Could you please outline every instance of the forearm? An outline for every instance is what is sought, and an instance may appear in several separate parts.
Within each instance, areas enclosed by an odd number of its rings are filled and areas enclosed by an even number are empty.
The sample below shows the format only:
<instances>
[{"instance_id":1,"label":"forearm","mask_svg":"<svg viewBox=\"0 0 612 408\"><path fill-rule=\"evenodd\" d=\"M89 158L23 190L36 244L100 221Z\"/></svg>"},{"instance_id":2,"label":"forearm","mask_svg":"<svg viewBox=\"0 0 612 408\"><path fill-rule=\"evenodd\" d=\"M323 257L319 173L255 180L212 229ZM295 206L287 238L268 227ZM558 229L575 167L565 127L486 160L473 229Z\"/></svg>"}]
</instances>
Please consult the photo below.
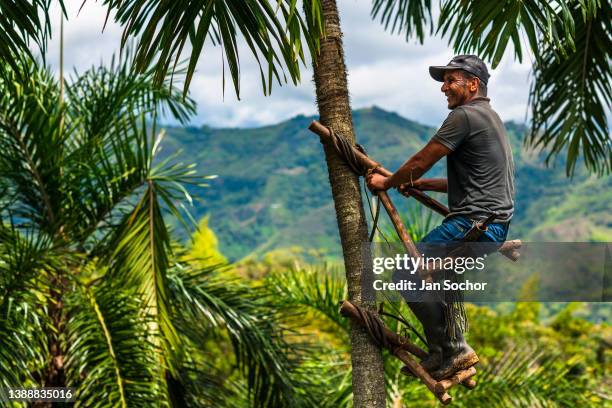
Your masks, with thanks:
<instances>
[{"instance_id":1,"label":"forearm","mask_svg":"<svg viewBox=\"0 0 612 408\"><path fill-rule=\"evenodd\" d=\"M432 165L425 162L417 155L415 155L406 162L394 173L387 179L385 184L386 188L392 188L400 186L402 184L407 183L412 184L421 177L424 173L430 169Z\"/></svg>"},{"instance_id":2,"label":"forearm","mask_svg":"<svg viewBox=\"0 0 612 408\"><path fill-rule=\"evenodd\" d=\"M426 146L414 155L407 161L393 174L384 180L384 190L391 188L407 183L411 185L420 178L441 158L450 153L450 149L435 140L431 140Z\"/></svg>"},{"instance_id":3,"label":"forearm","mask_svg":"<svg viewBox=\"0 0 612 408\"><path fill-rule=\"evenodd\" d=\"M427 191L433 191L447 193L448 189L448 182L446 178L426 179L422 178L414 182L414 187L420 190Z\"/></svg>"}]
</instances>

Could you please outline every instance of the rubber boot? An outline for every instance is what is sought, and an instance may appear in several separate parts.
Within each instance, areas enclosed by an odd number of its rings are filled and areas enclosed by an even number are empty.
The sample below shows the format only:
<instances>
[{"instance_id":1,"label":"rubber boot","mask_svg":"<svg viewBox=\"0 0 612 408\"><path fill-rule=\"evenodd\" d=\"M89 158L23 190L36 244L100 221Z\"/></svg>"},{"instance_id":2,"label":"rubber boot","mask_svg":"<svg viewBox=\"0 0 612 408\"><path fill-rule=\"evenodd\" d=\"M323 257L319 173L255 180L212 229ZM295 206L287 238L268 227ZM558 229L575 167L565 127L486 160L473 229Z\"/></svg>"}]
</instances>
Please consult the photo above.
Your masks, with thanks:
<instances>
[{"instance_id":1,"label":"rubber boot","mask_svg":"<svg viewBox=\"0 0 612 408\"><path fill-rule=\"evenodd\" d=\"M421 365L426 371L431 372L439 368L442 362L443 350L443 342L446 336L446 326L443 306L441 302L420 302L416 303L410 302L408 305L414 314L422 324L427 343L429 355L421 361Z\"/></svg>"},{"instance_id":2,"label":"rubber boot","mask_svg":"<svg viewBox=\"0 0 612 408\"><path fill-rule=\"evenodd\" d=\"M478 362L478 358L472 349L465 341L463 334L458 328L453 341L448 334L444 304L441 300L441 293L429 291L403 291L401 294L414 314L421 323L423 327L427 343L429 355L421 361L420 365L436 379L447 378L457 371L471 367ZM396 273L392 276L395 282L403 279L416 281L420 287L420 279L415 275ZM410 373L408 367L402 367L402 373Z\"/></svg>"},{"instance_id":3,"label":"rubber boot","mask_svg":"<svg viewBox=\"0 0 612 408\"><path fill-rule=\"evenodd\" d=\"M442 350L441 362L437 370L431 372L432 378L439 380L449 378L457 372L471 367L478 363L479 359L475 352L467 343L462 332L458 328L455 333L455 339L451 339L446 332L440 343Z\"/></svg>"}]
</instances>

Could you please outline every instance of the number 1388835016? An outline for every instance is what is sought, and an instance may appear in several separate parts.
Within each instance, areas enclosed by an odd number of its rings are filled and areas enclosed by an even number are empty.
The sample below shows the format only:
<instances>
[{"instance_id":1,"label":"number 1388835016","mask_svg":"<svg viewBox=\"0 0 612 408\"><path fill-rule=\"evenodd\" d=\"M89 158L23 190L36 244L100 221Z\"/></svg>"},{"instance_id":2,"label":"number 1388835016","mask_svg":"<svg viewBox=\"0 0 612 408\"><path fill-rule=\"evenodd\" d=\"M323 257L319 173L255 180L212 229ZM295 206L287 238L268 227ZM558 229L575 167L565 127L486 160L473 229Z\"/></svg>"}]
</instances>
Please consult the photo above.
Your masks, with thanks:
<instances>
[{"instance_id":1,"label":"number 1388835016","mask_svg":"<svg viewBox=\"0 0 612 408\"><path fill-rule=\"evenodd\" d=\"M75 392L74 388L62 387L39 387L35 388L13 387L7 388L0 388L0 402L36 402L40 401L49 402L75 402Z\"/></svg>"}]
</instances>

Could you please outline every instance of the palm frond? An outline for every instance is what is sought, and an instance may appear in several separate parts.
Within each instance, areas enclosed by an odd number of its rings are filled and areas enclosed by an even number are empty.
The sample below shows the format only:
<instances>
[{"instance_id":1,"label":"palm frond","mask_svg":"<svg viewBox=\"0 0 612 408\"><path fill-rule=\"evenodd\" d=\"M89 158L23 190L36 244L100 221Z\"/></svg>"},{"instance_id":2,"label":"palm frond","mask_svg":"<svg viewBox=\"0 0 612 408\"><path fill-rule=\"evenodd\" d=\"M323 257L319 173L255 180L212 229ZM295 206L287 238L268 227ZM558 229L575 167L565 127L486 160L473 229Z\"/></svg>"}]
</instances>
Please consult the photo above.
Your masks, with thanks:
<instances>
[{"instance_id":1,"label":"palm frond","mask_svg":"<svg viewBox=\"0 0 612 408\"><path fill-rule=\"evenodd\" d=\"M581 155L587 169L598 174L609 174L612 169L612 144L608 122L608 117L612 103L612 71L610 63L612 52L612 24L607 12L612 6L609 0L604 0L596 13L585 13L581 7L576 6L570 11L575 22L575 50L560 58L553 49L541 45L538 58L534 68L534 79L530 92L533 118L531 132L526 141L528 145L548 149L547 163L562 152L566 152L566 174L572 175Z\"/></svg>"},{"instance_id":2,"label":"palm frond","mask_svg":"<svg viewBox=\"0 0 612 408\"><path fill-rule=\"evenodd\" d=\"M339 352L330 346L319 351L312 350L307 357L309 357L296 371L296 375L306 378L310 382L310 386L304 389L298 390L301 394L309 397L315 401L318 408L349 408L353 406L352 380L352 374L350 358L347 353Z\"/></svg>"},{"instance_id":3,"label":"palm frond","mask_svg":"<svg viewBox=\"0 0 612 408\"><path fill-rule=\"evenodd\" d=\"M216 364L218 360L223 358L216 348L211 349L199 343L195 344L185 338L180 354L176 378L168 372L167 379L168 390L174 407L192 406L220 406L247 407L251 405L249 399L249 391L244 381L242 381L235 375L228 376L228 372ZM206 344L210 344L218 333L211 334L211 339Z\"/></svg>"},{"instance_id":4,"label":"palm frond","mask_svg":"<svg viewBox=\"0 0 612 408\"><path fill-rule=\"evenodd\" d=\"M561 406L565 407L588 406L588 392L586 386L579 381L571 381L568 375L568 369L572 366L572 361L562 361L557 356L543 353L531 347L522 346L511 348L505 351L496 359L484 367L477 376L478 386L473 390L467 391L458 387L452 403L461 406L472 406L479 405L497 407L512 407L521 406L530 407Z\"/></svg>"},{"instance_id":5,"label":"palm frond","mask_svg":"<svg viewBox=\"0 0 612 408\"><path fill-rule=\"evenodd\" d=\"M48 340L47 336L50 326L48 318L44 313L44 302L39 300L34 296L22 296L20 300L3 299L8 306L0 316L0 387L17 387L40 386L40 375L46 368L48 357L47 344Z\"/></svg>"},{"instance_id":6,"label":"palm frond","mask_svg":"<svg viewBox=\"0 0 612 408\"><path fill-rule=\"evenodd\" d=\"M104 244L116 249L103 261L111 267L106 279L112 279L122 282L130 287L135 287L143 299L143 309L154 318L155 324L151 326L151 335L161 342L164 350L163 360L170 364L169 356L176 350L180 349L180 340L170 314L167 273L171 251L170 238L164 222L158 199L158 189L154 183L150 182L133 210L125 215L110 240Z\"/></svg>"},{"instance_id":7,"label":"palm frond","mask_svg":"<svg viewBox=\"0 0 612 408\"><path fill-rule=\"evenodd\" d=\"M189 87L195 69L207 41L223 47L224 57L223 66L227 63L237 96L240 94L238 37L240 33L259 64L264 93L270 93L274 77L280 83L286 69L294 83L300 79L299 61L304 61L302 37L304 37L312 55L316 55L318 40L322 30L320 5L318 0L309 0L306 8L312 10L304 20L298 12L296 0L279 0L275 6L267 0L228 0L211 2L202 0L191 0L187 2L160 2L153 0L138 1L134 0L104 0L107 6L116 12L114 19L125 27L122 40L124 47L129 37L139 37L135 51L135 65L139 71L143 71L153 63L157 64L155 79L160 85L169 71L173 72L187 44L191 45L191 49L184 87L185 93Z\"/></svg>"},{"instance_id":8,"label":"palm frond","mask_svg":"<svg viewBox=\"0 0 612 408\"><path fill-rule=\"evenodd\" d=\"M482 0L472 0L463 2L445 1L442 5L438 28L443 36L447 36L456 51L466 53L477 52L481 58L491 60L493 69L498 65L510 41L514 47L515 55L520 62L523 56L522 45L522 32L526 33L527 42L537 58L539 48L543 43L557 52L563 53L574 48L572 40L574 35L574 22L568 13L570 1L565 0L552 3L544 0L508 1L500 4Z\"/></svg>"},{"instance_id":9,"label":"palm frond","mask_svg":"<svg viewBox=\"0 0 612 408\"><path fill-rule=\"evenodd\" d=\"M44 277L45 271L56 267L56 260L50 251L49 240L31 233L24 235L15 228L0 224L0 387L35 386L40 384L37 377L45 367L48 355L47 344L49 329L49 319L45 312L46 303Z\"/></svg>"},{"instance_id":10,"label":"palm frond","mask_svg":"<svg viewBox=\"0 0 612 408\"><path fill-rule=\"evenodd\" d=\"M5 0L0 3L0 59L16 68L19 63L20 56L24 55L28 57L32 57L30 46L31 41L37 45L43 55L45 54L47 40L51 34L51 28L49 15L49 11L52 1L50 0ZM63 14L66 14L65 9L63 4L63 0L59 0L58 3L62 9Z\"/></svg>"},{"instance_id":11,"label":"palm frond","mask_svg":"<svg viewBox=\"0 0 612 408\"><path fill-rule=\"evenodd\" d=\"M346 334L348 334L350 326L346 318L341 317L339 313L339 302L347 297L346 283L340 277L338 272L324 267L314 267L303 269L294 269L269 273L265 279L265 285L273 294L277 300L279 308L298 311L308 311L315 312L332 322Z\"/></svg>"},{"instance_id":12,"label":"palm frond","mask_svg":"<svg viewBox=\"0 0 612 408\"><path fill-rule=\"evenodd\" d=\"M13 69L5 62L1 63L0 88L2 92L0 99L0 149L3 153L0 157L0 171L3 175L1 183L6 186L14 204L11 209L16 217L31 221L35 225L52 236L60 226L60 215L62 203L61 167L63 163L63 136L59 130L63 109L57 102L59 98L59 88L57 83L49 72L30 61L18 64L17 69Z\"/></svg>"},{"instance_id":13,"label":"palm frond","mask_svg":"<svg viewBox=\"0 0 612 408\"><path fill-rule=\"evenodd\" d=\"M178 88L169 86L161 88L153 85L151 71L138 75L132 72L126 57L123 62L112 63L110 68L101 67L93 68L66 87L69 123L74 123L68 154L67 184L76 198L71 213L79 213L79 230L74 234L84 239L99 226L100 221L108 220L110 214L122 200L134 193L136 189L144 185L153 170L155 126L156 117L167 112L180 121L185 121L194 111L194 102L189 98L184 98Z\"/></svg>"},{"instance_id":14,"label":"palm frond","mask_svg":"<svg viewBox=\"0 0 612 408\"><path fill-rule=\"evenodd\" d=\"M32 279L41 278L41 271L59 268L59 260L60 254L54 253L52 241L48 236L32 230L21 230L11 223L13 220L9 218L6 222L3 218L0 223L0 310L6 311L6 304L3 302L15 296L11 293L13 289L27 290L33 288L25 287Z\"/></svg>"},{"instance_id":15,"label":"palm frond","mask_svg":"<svg viewBox=\"0 0 612 408\"><path fill-rule=\"evenodd\" d=\"M183 123L187 122L191 115L195 114L195 103L190 97L185 98L177 87L171 85L170 81L166 75L161 87L154 85L153 80L155 73L154 68L150 66L144 68L142 73L137 73L132 70L131 63L131 52L128 48L118 59L113 56L109 67L103 66L93 67L82 74L76 73L66 90L66 102L70 107L68 112L75 121L80 119L80 125L83 132L88 138L102 137L110 131L113 121L120 117L124 118L134 114L138 117L142 113L150 115L169 115ZM184 75L184 68L181 64L175 73L178 77Z\"/></svg>"},{"instance_id":16,"label":"palm frond","mask_svg":"<svg viewBox=\"0 0 612 408\"><path fill-rule=\"evenodd\" d=\"M204 345L209 338L209 329L224 329L230 339L238 367L245 374L248 388L252 394L252 403L257 407L272 406L301 406L308 403L308 397L296 399L295 389L303 388L293 374L293 370L299 363L301 353L299 341L288 343L283 336L289 334L281 323L280 316L273 306L272 298L261 289L250 287L236 279L219 276L215 271L218 267L196 270L184 269L176 267L170 279L170 294L174 310L182 312L175 316L183 334L194 344Z\"/></svg>"},{"instance_id":17,"label":"palm frond","mask_svg":"<svg viewBox=\"0 0 612 408\"><path fill-rule=\"evenodd\" d=\"M426 32L426 27L429 26L429 33L433 32L433 22L431 12L431 0L406 1L400 0L373 0L371 15L373 19L380 17L380 21L387 30L391 26L391 33L398 33L405 32L406 41L414 35L422 45Z\"/></svg>"},{"instance_id":18,"label":"palm frond","mask_svg":"<svg viewBox=\"0 0 612 408\"><path fill-rule=\"evenodd\" d=\"M167 398L165 383L160 381L159 371L165 369L159 366L157 346L151 341L148 331L154 322L152 316L142 312L143 300L134 292L109 281L96 288L89 288L77 284L76 289L66 298L66 306L69 317L66 329L66 341L68 345L66 363L67 384L76 388L76 406L97 408L106 407L138 407L163 406Z\"/></svg>"}]
</instances>

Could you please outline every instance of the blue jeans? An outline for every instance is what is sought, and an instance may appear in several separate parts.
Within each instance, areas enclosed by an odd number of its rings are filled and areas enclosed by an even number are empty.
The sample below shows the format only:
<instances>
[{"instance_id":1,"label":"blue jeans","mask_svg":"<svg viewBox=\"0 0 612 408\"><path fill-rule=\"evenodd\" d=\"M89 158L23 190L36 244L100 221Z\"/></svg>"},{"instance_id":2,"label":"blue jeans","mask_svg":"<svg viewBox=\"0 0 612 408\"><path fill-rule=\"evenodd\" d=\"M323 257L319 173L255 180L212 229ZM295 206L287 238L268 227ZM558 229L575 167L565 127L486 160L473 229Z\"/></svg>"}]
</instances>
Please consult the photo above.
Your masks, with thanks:
<instances>
[{"instance_id":1,"label":"blue jeans","mask_svg":"<svg viewBox=\"0 0 612 408\"><path fill-rule=\"evenodd\" d=\"M454 216L444 220L441 224L428 233L417 245L419 252L431 257L443 257L447 255L451 248L457 245L461 245L460 243L473 224L471 220L463 216ZM470 249L473 256L480 256L496 251L499 246L505 241L508 234L509 224L489 224L486 232L481 235L477 242L482 242L482 244L471 244ZM415 302L435 302L439 301L444 297L443 293L428 291L413 290L415 291L400 291L401 294L408 303ZM404 271L397 271L392 275L392 280L397 283L401 280L414 281L418 288L421 286L421 280L418 274L414 274ZM445 243L450 245L440 245Z\"/></svg>"},{"instance_id":2,"label":"blue jeans","mask_svg":"<svg viewBox=\"0 0 612 408\"><path fill-rule=\"evenodd\" d=\"M472 226L472 221L463 216L454 216L444 220L442 224L435 228L425 236L421 242L426 243L439 243L461 241L465 235ZM487 230L480 238L477 242L493 242L502 243L506 240L508 232L508 224L489 224Z\"/></svg>"}]
</instances>

